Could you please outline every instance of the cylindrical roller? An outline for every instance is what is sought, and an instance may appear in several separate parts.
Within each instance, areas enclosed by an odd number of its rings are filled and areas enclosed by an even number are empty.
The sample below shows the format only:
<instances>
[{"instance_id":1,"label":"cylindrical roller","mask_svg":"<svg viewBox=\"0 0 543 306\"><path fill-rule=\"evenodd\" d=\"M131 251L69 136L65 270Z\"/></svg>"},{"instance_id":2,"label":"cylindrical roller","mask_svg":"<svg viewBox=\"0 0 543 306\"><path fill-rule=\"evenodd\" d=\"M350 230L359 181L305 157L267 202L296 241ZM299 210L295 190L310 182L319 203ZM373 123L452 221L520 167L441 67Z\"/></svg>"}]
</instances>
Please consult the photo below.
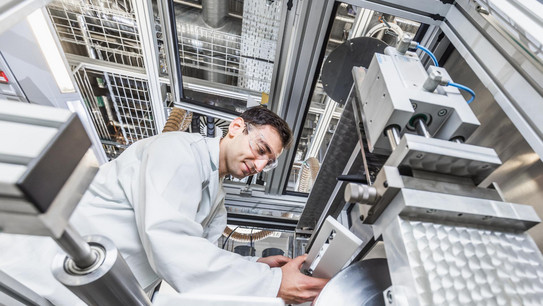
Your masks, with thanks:
<instances>
[{"instance_id":1,"label":"cylindrical roller","mask_svg":"<svg viewBox=\"0 0 543 306\"><path fill-rule=\"evenodd\" d=\"M278 248L267 248L262 251L262 257L265 257L279 255L284 255L284 251Z\"/></svg>"},{"instance_id":2,"label":"cylindrical roller","mask_svg":"<svg viewBox=\"0 0 543 306\"><path fill-rule=\"evenodd\" d=\"M349 183L345 188L344 196L347 203L374 204L378 198L378 194L376 188L371 186L365 185L363 184Z\"/></svg>"},{"instance_id":3,"label":"cylindrical roller","mask_svg":"<svg viewBox=\"0 0 543 306\"><path fill-rule=\"evenodd\" d=\"M256 251L254 247L243 245L239 245L241 246L236 246L234 249L234 253L241 254L239 255L246 256L255 256Z\"/></svg>"},{"instance_id":4,"label":"cylindrical roller","mask_svg":"<svg viewBox=\"0 0 543 306\"><path fill-rule=\"evenodd\" d=\"M401 54L405 54L408 50L408 49L413 47L412 43L413 37L410 33L404 33L400 39L397 46L397 51Z\"/></svg>"},{"instance_id":5,"label":"cylindrical roller","mask_svg":"<svg viewBox=\"0 0 543 306\"><path fill-rule=\"evenodd\" d=\"M204 22L208 25L213 28L217 28L222 27L226 23L226 19L228 15L228 1L220 0L202 0L202 14Z\"/></svg>"},{"instance_id":6,"label":"cylindrical roller","mask_svg":"<svg viewBox=\"0 0 543 306\"><path fill-rule=\"evenodd\" d=\"M53 262L52 271L56 279L69 289L88 305L151 305L151 302L137 281L132 272L111 240L102 236L88 236L84 237L98 257L95 264L85 269L78 268L69 257L62 253L57 254Z\"/></svg>"}]
</instances>

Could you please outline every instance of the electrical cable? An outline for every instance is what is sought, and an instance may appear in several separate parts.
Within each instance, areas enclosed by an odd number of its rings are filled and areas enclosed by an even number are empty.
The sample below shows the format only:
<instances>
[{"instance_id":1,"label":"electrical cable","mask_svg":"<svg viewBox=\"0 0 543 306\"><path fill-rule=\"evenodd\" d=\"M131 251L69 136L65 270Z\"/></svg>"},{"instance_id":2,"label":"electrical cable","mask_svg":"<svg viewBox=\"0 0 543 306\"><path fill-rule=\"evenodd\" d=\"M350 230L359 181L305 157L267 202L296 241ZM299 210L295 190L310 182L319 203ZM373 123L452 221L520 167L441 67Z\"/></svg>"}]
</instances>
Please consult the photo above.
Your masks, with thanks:
<instances>
[{"instance_id":1,"label":"electrical cable","mask_svg":"<svg viewBox=\"0 0 543 306\"><path fill-rule=\"evenodd\" d=\"M439 67L438 61L437 60L433 53L431 51L417 43L417 44L416 48L419 49L428 54L434 63L434 66Z\"/></svg>"},{"instance_id":2,"label":"electrical cable","mask_svg":"<svg viewBox=\"0 0 543 306\"><path fill-rule=\"evenodd\" d=\"M448 86L452 86L458 88L467 92L471 94L471 98L467 101L467 104L470 104L475 98L475 94L473 90L463 85L452 82L448 82L447 85Z\"/></svg>"},{"instance_id":3,"label":"electrical cable","mask_svg":"<svg viewBox=\"0 0 543 306\"><path fill-rule=\"evenodd\" d=\"M227 237L225 241L223 243L222 248L223 250L227 242L231 236L238 228L239 226L235 228L234 227L234 231L233 229L232 231Z\"/></svg>"}]
</instances>

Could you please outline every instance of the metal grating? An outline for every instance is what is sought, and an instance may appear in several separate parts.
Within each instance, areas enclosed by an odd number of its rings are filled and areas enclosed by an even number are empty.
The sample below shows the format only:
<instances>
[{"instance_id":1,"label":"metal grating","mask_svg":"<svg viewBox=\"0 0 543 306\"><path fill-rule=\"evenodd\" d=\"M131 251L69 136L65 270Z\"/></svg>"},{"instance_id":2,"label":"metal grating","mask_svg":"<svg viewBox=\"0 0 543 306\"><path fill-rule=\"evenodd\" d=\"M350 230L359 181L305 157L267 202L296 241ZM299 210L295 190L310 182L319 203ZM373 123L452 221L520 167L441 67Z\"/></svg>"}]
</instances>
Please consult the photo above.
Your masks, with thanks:
<instances>
[{"instance_id":1,"label":"metal grating","mask_svg":"<svg viewBox=\"0 0 543 306\"><path fill-rule=\"evenodd\" d=\"M83 67L74 71L74 76L82 95L91 118L104 147L106 154L110 159L115 157L123 151L126 147L134 142L157 134L153 120L153 116L147 86L147 80L135 77L103 72Z\"/></svg>"},{"instance_id":2,"label":"metal grating","mask_svg":"<svg viewBox=\"0 0 543 306\"><path fill-rule=\"evenodd\" d=\"M239 78L238 85L243 88L269 93L270 89L277 43L279 32L281 16L282 1L278 0L272 2L268 1L248 0L244 0L244 17L242 23L242 32L241 37L242 47L240 51L241 57L240 66L243 72Z\"/></svg>"},{"instance_id":3,"label":"metal grating","mask_svg":"<svg viewBox=\"0 0 543 306\"><path fill-rule=\"evenodd\" d=\"M180 24L179 35L179 49L182 65L185 66L223 74L233 76L239 76L239 62L240 36L237 35L203 27L193 24Z\"/></svg>"},{"instance_id":4,"label":"metal grating","mask_svg":"<svg viewBox=\"0 0 543 306\"><path fill-rule=\"evenodd\" d=\"M88 57L130 66L144 67L140 40L134 11L130 0L102 1L54 0L47 7L55 29L66 53L77 54L86 53Z\"/></svg>"},{"instance_id":5,"label":"metal grating","mask_svg":"<svg viewBox=\"0 0 543 306\"><path fill-rule=\"evenodd\" d=\"M543 305L543 259L532 239L525 233L510 233L459 226L452 226L428 222L412 221L401 219L401 229L415 282L420 305Z\"/></svg>"},{"instance_id":6,"label":"metal grating","mask_svg":"<svg viewBox=\"0 0 543 306\"><path fill-rule=\"evenodd\" d=\"M105 74L107 79L107 84L118 121L126 144L130 144L138 140L153 136L157 134L153 120L153 116L148 89L148 84L147 80L129 76L125 76L117 74Z\"/></svg>"},{"instance_id":7,"label":"metal grating","mask_svg":"<svg viewBox=\"0 0 543 306\"><path fill-rule=\"evenodd\" d=\"M255 72L250 65L245 64L246 61L262 62L256 55L242 55L244 50L253 50L255 54L266 53L270 46L252 44L243 41L241 36L191 24L181 24L179 34L179 49L182 66L194 68L214 73L219 73L227 76L236 77L245 76L239 79L238 86L253 90L260 90L260 88L250 88L242 82L254 81L258 84L267 84L267 92L269 92L269 88L271 81L271 74L273 71L273 60L264 62L268 71L264 74ZM273 48L275 51L275 44Z\"/></svg>"}]
</instances>

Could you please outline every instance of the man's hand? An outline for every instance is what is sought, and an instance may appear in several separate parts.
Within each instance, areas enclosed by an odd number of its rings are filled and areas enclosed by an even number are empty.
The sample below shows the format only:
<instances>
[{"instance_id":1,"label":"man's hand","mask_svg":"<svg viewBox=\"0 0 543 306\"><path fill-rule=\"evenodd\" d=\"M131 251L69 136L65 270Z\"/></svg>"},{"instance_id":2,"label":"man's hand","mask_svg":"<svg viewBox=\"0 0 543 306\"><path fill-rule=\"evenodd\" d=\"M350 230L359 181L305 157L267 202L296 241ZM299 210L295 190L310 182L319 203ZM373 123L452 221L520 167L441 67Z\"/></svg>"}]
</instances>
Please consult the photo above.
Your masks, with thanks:
<instances>
[{"instance_id":1,"label":"man's hand","mask_svg":"<svg viewBox=\"0 0 543 306\"><path fill-rule=\"evenodd\" d=\"M328 279L316 278L304 275L300 272L300 268L308 255L302 255L292 260L288 263L281 267L282 273L282 279L280 288L277 296L281 298L288 304L299 304L305 302L309 302L314 300L328 281Z\"/></svg>"},{"instance_id":2,"label":"man's hand","mask_svg":"<svg viewBox=\"0 0 543 306\"><path fill-rule=\"evenodd\" d=\"M276 267L281 267L292 260L291 258L280 255L274 255L276 256L263 257L258 259L257 262L265 263L266 264L270 266L271 268Z\"/></svg>"}]
</instances>

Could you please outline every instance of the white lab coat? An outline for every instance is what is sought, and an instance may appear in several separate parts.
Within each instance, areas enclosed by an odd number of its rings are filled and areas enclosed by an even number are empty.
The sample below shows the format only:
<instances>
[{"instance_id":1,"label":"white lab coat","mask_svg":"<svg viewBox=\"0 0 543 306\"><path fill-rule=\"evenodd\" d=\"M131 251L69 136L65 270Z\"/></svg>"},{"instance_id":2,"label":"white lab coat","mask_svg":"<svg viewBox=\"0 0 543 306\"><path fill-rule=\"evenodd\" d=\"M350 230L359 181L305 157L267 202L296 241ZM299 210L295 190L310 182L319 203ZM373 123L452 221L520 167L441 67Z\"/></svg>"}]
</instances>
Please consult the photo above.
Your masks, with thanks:
<instances>
[{"instance_id":1,"label":"white lab coat","mask_svg":"<svg viewBox=\"0 0 543 306\"><path fill-rule=\"evenodd\" d=\"M97 234L103 235L113 240L144 289L150 289L160 279L165 279L176 291L206 294L250 295L276 297L282 276L280 268L270 268L264 264L251 261L239 255L218 248L216 243L226 224L226 211L224 205L224 196L218 172L219 156L219 138L207 139L199 135L179 132L169 132L134 143L114 161L103 165L72 216L71 222L82 235ZM13 265L6 267L0 262L0 268L9 274L17 274L19 280L33 289L37 288L35 276L26 283L16 269L13 273ZM0 249L3 243L4 237L0 237ZM61 288L52 293L66 291ZM49 289L44 295L52 294ZM59 301L56 297L51 301ZM0 254L0 260L5 258Z\"/></svg>"}]
</instances>

